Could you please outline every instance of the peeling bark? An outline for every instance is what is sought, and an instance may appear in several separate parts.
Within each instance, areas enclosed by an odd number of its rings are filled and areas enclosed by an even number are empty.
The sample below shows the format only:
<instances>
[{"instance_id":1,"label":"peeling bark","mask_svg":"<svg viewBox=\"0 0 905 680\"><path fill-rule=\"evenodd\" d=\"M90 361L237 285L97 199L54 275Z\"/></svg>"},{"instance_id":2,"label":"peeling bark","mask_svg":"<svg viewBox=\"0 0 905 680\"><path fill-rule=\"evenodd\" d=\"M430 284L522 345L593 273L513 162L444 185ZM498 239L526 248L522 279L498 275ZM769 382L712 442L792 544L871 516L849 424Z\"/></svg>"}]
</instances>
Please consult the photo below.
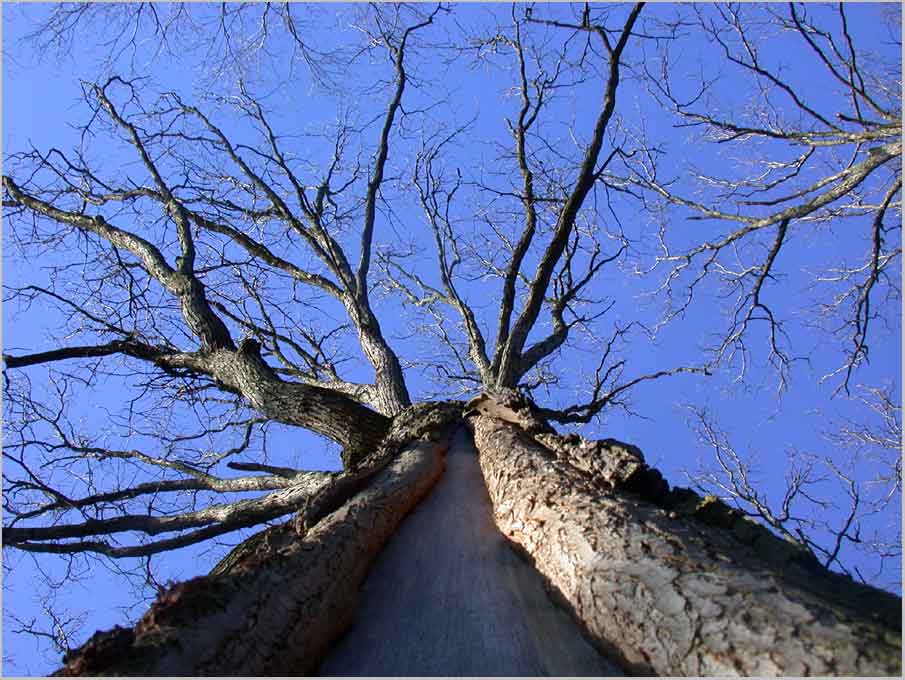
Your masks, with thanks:
<instances>
[{"instance_id":1,"label":"peeling bark","mask_svg":"<svg viewBox=\"0 0 905 680\"><path fill-rule=\"evenodd\" d=\"M901 675L901 599L861 584L802 559L794 550L774 551L783 541L747 544L732 522L725 526L725 512L715 517L688 500L692 492L671 492L660 474L645 465L638 449L615 442L589 443L544 433L533 435L511 422L479 413L470 418L498 528L520 549L526 553L604 651L620 660L628 671L640 674L683 675Z\"/></svg>"},{"instance_id":2,"label":"peeling bark","mask_svg":"<svg viewBox=\"0 0 905 680\"><path fill-rule=\"evenodd\" d=\"M201 577L176 585L160 597L133 629L121 628L96 634L87 644L66 657L65 664L55 675L140 675L145 676L222 675L299 675L315 670L327 648L352 623L359 587L378 552L402 520L438 480L443 471L445 443L418 442L407 448L374 477L367 489L317 523L305 536L276 547L275 553L254 553L223 576Z\"/></svg>"}]
</instances>

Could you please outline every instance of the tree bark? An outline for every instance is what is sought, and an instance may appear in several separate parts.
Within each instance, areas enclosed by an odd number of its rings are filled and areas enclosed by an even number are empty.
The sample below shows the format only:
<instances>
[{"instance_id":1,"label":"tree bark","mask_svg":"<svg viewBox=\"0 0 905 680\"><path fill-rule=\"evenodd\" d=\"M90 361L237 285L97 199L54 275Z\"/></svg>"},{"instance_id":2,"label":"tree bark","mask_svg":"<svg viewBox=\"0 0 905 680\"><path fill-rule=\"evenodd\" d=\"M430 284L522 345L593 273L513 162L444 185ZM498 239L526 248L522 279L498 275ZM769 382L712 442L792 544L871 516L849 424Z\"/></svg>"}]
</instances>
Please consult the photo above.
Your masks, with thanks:
<instances>
[{"instance_id":1,"label":"tree bark","mask_svg":"<svg viewBox=\"0 0 905 680\"><path fill-rule=\"evenodd\" d=\"M825 570L758 525L737 516L725 506L714 513L714 504L686 490L670 492L661 475L645 465L639 450L611 441L595 443L543 433L532 434L519 424L519 414L491 403L480 405L470 419L498 527L513 544L526 553L604 651L620 661L629 672L648 675L901 675L901 599Z\"/></svg>"},{"instance_id":2,"label":"tree bark","mask_svg":"<svg viewBox=\"0 0 905 680\"><path fill-rule=\"evenodd\" d=\"M725 506L685 490L672 490L635 447L608 440L597 442L557 435L512 395L473 400L466 407L496 525L509 544L526 557L604 656L632 675L899 675L901 670L901 599L823 569L811 557ZM209 575L176 586L163 594L134 628L99 633L67 659L57 675L293 675L315 672L354 617L359 591L376 556L406 516L437 482L444 469L445 439L438 444L415 441L382 469L379 455L354 466L349 489L304 515L315 522L292 522L266 531L233 553ZM387 440L417 440L426 434L446 432L462 411L462 403L415 405L396 421ZM432 517L447 517L431 530L457 542L453 517L436 508ZM385 629L378 625L381 634L366 636L370 644L386 644ZM476 575L489 568L484 558L474 558ZM417 646L422 640L403 635L399 644ZM521 599L527 597L523 584L510 580ZM412 589L411 579L400 585L400 596ZM386 626L405 628L398 616ZM473 588L482 588L487 579L475 578ZM443 597L457 598L454 591L443 588Z\"/></svg>"},{"instance_id":3,"label":"tree bark","mask_svg":"<svg viewBox=\"0 0 905 680\"><path fill-rule=\"evenodd\" d=\"M357 329L360 346L369 362L374 368L375 373L373 406L381 413L391 417L398 414L411 405L402 370L398 357L386 341L376 317L371 310L367 300L362 301L347 295L346 308Z\"/></svg>"},{"instance_id":4,"label":"tree bark","mask_svg":"<svg viewBox=\"0 0 905 680\"><path fill-rule=\"evenodd\" d=\"M227 388L244 396L258 412L281 423L300 426L313 431L341 444L344 450L344 461L348 456L358 458L377 448L387 434L392 423L391 419L370 409L340 393L308 384L282 381L260 356L257 342L247 340L241 343L237 351L222 350L191 360L198 364L197 368L210 374Z\"/></svg>"},{"instance_id":5,"label":"tree bark","mask_svg":"<svg viewBox=\"0 0 905 680\"><path fill-rule=\"evenodd\" d=\"M532 565L515 553L493 523L492 509L469 431L460 426L449 445L444 475L428 496L401 525L374 564L362 587L355 624L330 651L316 674L329 677L382 676L529 676L609 677L623 673L597 651L568 612L551 602L542 579Z\"/></svg>"}]
</instances>

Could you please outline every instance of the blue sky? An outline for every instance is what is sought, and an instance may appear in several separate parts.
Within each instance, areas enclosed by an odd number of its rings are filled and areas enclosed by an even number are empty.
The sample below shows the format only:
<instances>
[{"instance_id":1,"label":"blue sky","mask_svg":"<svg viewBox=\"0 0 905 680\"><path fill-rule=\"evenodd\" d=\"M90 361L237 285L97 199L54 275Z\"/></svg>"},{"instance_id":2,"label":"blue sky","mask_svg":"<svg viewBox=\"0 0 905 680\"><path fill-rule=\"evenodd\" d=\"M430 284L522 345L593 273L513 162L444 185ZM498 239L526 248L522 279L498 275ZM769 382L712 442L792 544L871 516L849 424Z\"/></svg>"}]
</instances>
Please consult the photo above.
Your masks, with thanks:
<instances>
[{"instance_id":1,"label":"blue sky","mask_svg":"<svg viewBox=\"0 0 905 680\"><path fill-rule=\"evenodd\" d=\"M814 283L814 273L859 256L867 249L866 227L848 223L797 231L781 254L781 276L768 291L771 306L787 321L793 350L809 360L794 364L788 389L778 393L776 372L767 367L762 336L752 335L750 365L744 380L738 380L738 365L726 365L711 376L680 376L644 383L631 393L632 415L616 408L580 431L588 437L612 437L638 445L673 484L686 485L684 471L712 464L712 454L689 429L689 407L706 408L738 447L755 459L761 488L772 500L781 497L791 451L832 457L842 466L849 456L826 438L842 421L868 422L872 415L855 400L832 395L839 382L819 380L840 363L839 340L814 326L809 307L827 293ZM421 137L470 123L443 159L451 172L459 167L469 179L504 187L508 171L497 145L509 143L503 119L517 111L517 100L509 90L511 60L503 53L480 63L447 50L413 62L418 83L406 92L405 105L412 111L435 100L437 86L447 92L445 103L407 121L391 146L392 176L387 185L389 211L378 218L376 242L389 245L407 239L422 250L410 265L428 280L436 283L431 240L410 191L412 161ZM61 58L36 54L19 39L47 7L27 4L3 11L3 156L28 147L69 149L79 141L73 125L89 119L78 82L102 78L101 50L84 48ZM10 632L18 626L9 617L44 620L39 603L48 577L66 584L53 594L54 608L84 617L77 643L95 631L139 616L147 596L96 560L76 559L70 575L62 562L4 550L4 669L9 674L49 672L59 659L44 642ZM313 84L303 63L290 75L272 67L286 64L290 47L276 39L251 67L250 74L277 127L290 137L312 168L323 164L331 149L318 133L334 125L338 111L368 122L381 110L386 91L371 85L390 74L379 54L359 59L351 94L332 95ZM738 167L746 151L704 145L653 102L643 82L626 76L619 91L619 111L629 132L643 132L663 148L663 171L688 183L690 167L712 172ZM615 303L598 331L605 336L613 323L656 323L663 299L649 294L658 279L634 275L634 268L649 263L656 226L637 204L617 201L612 214L633 240L627 261L603 271L592 292ZM621 352L628 360L626 377L700 361L701 350L723 327L726 298L713 286L705 288L682 319L667 326L653 339L635 333ZM135 67L147 72L149 91L175 90L215 112L231 134L253 143L253 130L212 95L234 93L234 81L211 75L201 50L174 61L165 55L146 65L147 51L139 52ZM124 370L90 387L73 386L68 415L83 431L113 441L127 439L113 427L124 396L134 393L134 377ZM742 110L758 93L715 56L714 48L691 31L676 49L675 72L721 77L714 89L714 105L725 111ZM4 353L28 353L53 348L66 321L50 307L12 305L3 305ZM874 323L869 364L858 371L855 384L890 387L900 401L901 320L895 300L886 326ZM826 110L838 109L838 95L829 79L782 35L773 37L769 54L807 100ZM416 333L418 318L394 296L374 294L375 310L393 347L403 357L429 360L437 351L437 342ZM568 148L573 134L586 137L596 104L594 81L563 97L544 124L552 147ZM313 435L273 425L268 440L270 455L286 464L319 469L337 467L337 451ZM28 260L11 244L4 224L3 279L7 286L47 280L49 263L79 262L78 252L64 250ZM565 381L540 398L567 404L596 366L599 350L581 339L555 366ZM154 557L153 564L160 582L204 574L228 548L226 542ZM899 59L877 5L849 6L849 27L855 42ZM481 279L460 283L489 336L494 326L498 282ZM87 148L94 160L112 174L139 172L122 147L98 136ZM453 14L464 27L489 29L507 18L508 9L459 6ZM354 17L324 6L320 36L341 42L354 40ZM457 225L465 236L482 233L481 215L495 219L511 206L500 202L471 211L460 206ZM669 229L677 238L697 242L719 226L686 220L688 213L670 212ZM165 428L192 428L192 417L177 410L148 410L146 422ZM865 529L901 534L900 497L887 513L865 519ZM428 374L413 366L405 374L415 400L442 390ZM369 370L353 345L347 345L349 379L368 379ZM898 565L888 565L875 582L887 588L900 581ZM363 129L360 153L365 160L379 127L372 123ZM878 565L854 551L849 560L871 574ZM828 481L819 491L842 504L837 486ZM463 189L463 201L479 201L482 193L474 187ZM41 390L43 368L27 369L31 381ZM862 462L856 473L865 481L877 471ZM340 314L329 302L317 301L325 317ZM130 445L154 446L152 438L132 435ZM605 249L615 247L601 234L615 224L596 225ZM667 17L672 8L649 7L652 17ZM137 569L138 563L122 561L113 568ZM116 68L126 68L131 55L123 53ZM432 36L439 44L448 36L440 30ZM226 437L211 443L226 448L231 440Z\"/></svg>"}]
</instances>

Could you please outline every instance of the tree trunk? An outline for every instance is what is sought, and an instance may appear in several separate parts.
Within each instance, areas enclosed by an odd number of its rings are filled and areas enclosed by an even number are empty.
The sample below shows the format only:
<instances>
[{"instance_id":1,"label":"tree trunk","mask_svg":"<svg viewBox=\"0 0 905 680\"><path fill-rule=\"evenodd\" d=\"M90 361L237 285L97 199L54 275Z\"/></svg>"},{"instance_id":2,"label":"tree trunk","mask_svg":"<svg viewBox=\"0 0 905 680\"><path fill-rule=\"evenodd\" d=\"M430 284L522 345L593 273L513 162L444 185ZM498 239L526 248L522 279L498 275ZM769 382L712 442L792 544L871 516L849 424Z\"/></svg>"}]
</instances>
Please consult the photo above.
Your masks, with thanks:
<instances>
[{"instance_id":1,"label":"tree trunk","mask_svg":"<svg viewBox=\"0 0 905 680\"><path fill-rule=\"evenodd\" d=\"M500 538L528 558L554 595L606 659L565 669L609 668L607 658L629 673L677 675L899 675L901 667L901 599L826 571L770 532L687 490L672 490L633 446L556 436L543 422L504 399L471 401L467 410L484 479L466 461L450 459L450 477L406 524L365 581L371 564L405 517L443 474L445 443L413 442L338 509L333 501L316 514L313 528L291 522L263 533L213 574L177 585L161 596L134 628L99 633L69 657L58 675L249 675L399 672L390 659L418 659L433 672L484 670L503 673L501 658L523 663L522 655L537 657L527 672L561 674L564 667L550 667L554 648L567 638L576 650L584 644L558 618L556 607L515 565ZM392 436L416 440L429 430L442 431L463 405L416 405L396 421ZM452 665L450 639L462 639L461 626L480 636L482 643L458 645L459 666ZM363 583L362 623L336 644L353 619ZM481 524L491 505L502 537Z\"/></svg>"},{"instance_id":2,"label":"tree trunk","mask_svg":"<svg viewBox=\"0 0 905 680\"><path fill-rule=\"evenodd\" d=\"M564 599L600 647L619 661L628 672L647 675L901 675L901 599L829 572L759 526L688 491L669 491L660 474L644 465L639 450L610 441L594 443L543 433L533 435L518 425L518 415L482 409L470 419L498 528L533 560L538 570Z\"/></svg>"},{"instance_id":3,"label":"tree trunk","mask_svg":"<svg viewBox=\"0 0 905 680\"><path fill-rule=\"evenodd\" d=\"M330 652L316 674L323 676L622 676L621 670L598 653L568 612L551 602L541 577L528 562L515 553L494 525L490 501L469 431L461 426L449 445L443 477L429 495L404 522L376 561L363 586L354 625Z\"/></svg>"}]
</instances>

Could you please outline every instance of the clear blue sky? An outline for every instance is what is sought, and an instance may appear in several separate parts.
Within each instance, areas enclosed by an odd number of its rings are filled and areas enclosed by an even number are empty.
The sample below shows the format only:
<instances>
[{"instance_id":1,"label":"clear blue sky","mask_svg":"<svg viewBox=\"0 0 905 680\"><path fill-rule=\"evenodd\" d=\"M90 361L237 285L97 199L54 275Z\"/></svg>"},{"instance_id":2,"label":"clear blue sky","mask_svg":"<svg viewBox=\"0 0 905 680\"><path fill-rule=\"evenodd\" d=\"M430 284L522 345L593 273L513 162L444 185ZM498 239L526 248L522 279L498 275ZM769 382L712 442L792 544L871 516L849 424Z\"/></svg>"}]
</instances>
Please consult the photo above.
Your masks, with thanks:
<instances>
[{"instance_id":1,"label":"clear blue sky","mask_svg":"<svg viewBox=\"0 0 905 680\"><path fill-rule=\"evenodd\" d=\"M841 421L865 422L871 415L855 401L832 395L839 382L819 380L840 363L839 342L813 327L807 308L821 292L813 286L813 272L867 250L866 229L845 228L797 235L782 252L781 279L767 293L775 310L785 318L795 352L810 359L794 365L789 389L778 395L775 372L766 367L761 337L751 337L752 365L745 381L739 382L730 366L710 377L680 376L643 384L632 393L633 416L617 409L580 431L586 436L614 438L637 444L674 485L687 485L683 472L712 464L712 456L688 427L688 405L707 408L740 450L755 456L762 489L775 502L784 487L789 451L798 450L845 463L847 454L833 447L825 436ZM101 78L99 54L86 43L61 60L37 54L19 40L47 9L43 4L3 9L3 156L29 147L70 149L78 140L71 125L88 119L78 81ZM71 578L63 561L4 550L3 651L5 674L39 674L51 671L60 660L45 642L14 633L10 615L45 622L39 605L49 577L65 584L54 592L54 608L83 618L78 643L97 629L123 623L142 614L142 593L95 560L75 559ZM500 68L470 66L464 57L448 64L436 57L413 68L425 85L406 92L406 106L413 110L433 94L432 83L443 83L450 100L426 118L438 128L475 120L453 151L448 167L462 167L467 178L491 177L498 163L494 142L509 143L503 117L513 117L518 105ZM340 106L366 121L385 101L385 90L365 87L369 78L390 75L385 65L378 57L357 73L360 99L331 98L310 84L307 69L300 64L292 77L276 72L260 86L281 130L288 134L311 132L332 123ZM639 334L626 346L626 378L700 360L700 347L722 328L724 300L712 289L702 294L682 321L671 324L652 341ZM692 130L672 127L675 121L654 105L642 84L627 75L620 90L619 111L635 130L643 120L646 133L665 148L664 168L685 174L687 163L714 172L746 159L689 141ZM622 268L608 268L594 284L593 293L616 301L600 332L605 335L613 320L656 323L659 301L645 297L655 280L633 275L630 261ZM62 320L49 308L3 305L4 352L25 353L52 349ZM890 386L900 396L901 318L894 310L887 325L874 324L869 364L858 372L855 383ZM101 435L129 389L127 376L75 392L69 417L88 433ZM757 93L732 75L699 36L683 38L679 68L723 71L716 93L720 106L742 105ZM166 55L148 66L149 88L177 90L194 102L212 91L204 84L203 55L192 54L176 64ZM274 426L269 449L282 463L315 468L337 467L337 455L316 437ZM434 282L427 231L410 196L401 192L394 206L396 221L378 219L376 242L393 243L401 234L426 248L423 256L412 265ZM376 313L399 356L424 358L435 351L435 344L412 334L411 317L395 297L377 297ZM816 106L833 112L837 106L833 84L801 54L771 52L769 58L785 61L785 73ZM202 546L154 557L158 580L180 580L206 572L230 546ZM578 97L563 97L550 124L551 136L566 145L570 126L585 135L596 104L592 83ZM848 6L854 43L896 55L899 49L884 42L888 36L878 5ZM72 253L56 253L26 261L4 237L3 284L19 285L47 278L42 265L72 257ZM568 379L551 393L552 401L568 402L597 362L597 355L585 344L556 365ZM478 281L459 285L474 305L488 336L494 327L497 284ZM405 188L416 143L424 129L405 129L406 139L395 137L391 149L391 166L401 173L386 186ZM633 258L651 250L651 226L636 205L617 203L617 216L639 240ZM99 139L88 148L95 160L108 170L133 171L132 159L124 160L121 148ZM509 9L458 6L454 14L464 25L490 27L498 20L505 21ZM319 21L335 25L316 34L352 41L351 18L323 5ZM886 514L865 519L864 531L902 532L898 496ZM414 368L405 374L415 400L438 388ZM670 225L695 240L706 227L676 212ZM317 165L327 151L313 138L298 137L297 146L307 145L308 160ZM888 564L875 583L889 589L900 581L900 567ZM260 63L262 72L284 59L289 46L274 42L273 55ZM871 574L878 566L870 557L854 552L849 560ZM224 106L220 112L235 135L248 135L247 125L227 118ZM350 363L351 378L367 379L368 367ZM865 464L855 472L866 480L876 472ZM842 503L835 486L828 483L822 491ZM28 369L30 378L39 385L43 368ZM133 571L139 563L123 560L114 567ZM463 220L462 229L479 229L480 220ZM651 6L651 16L665 16L671 9ZM177 414L171 425L189 422L187 414ZM149 50L146 44L137 61L140 70ZM364 138L372 141L378 129L372 124ZM216 80L226 91L234 82ZM230 545L242 538L228 535Z\"/></svg>"}]
</instances>

